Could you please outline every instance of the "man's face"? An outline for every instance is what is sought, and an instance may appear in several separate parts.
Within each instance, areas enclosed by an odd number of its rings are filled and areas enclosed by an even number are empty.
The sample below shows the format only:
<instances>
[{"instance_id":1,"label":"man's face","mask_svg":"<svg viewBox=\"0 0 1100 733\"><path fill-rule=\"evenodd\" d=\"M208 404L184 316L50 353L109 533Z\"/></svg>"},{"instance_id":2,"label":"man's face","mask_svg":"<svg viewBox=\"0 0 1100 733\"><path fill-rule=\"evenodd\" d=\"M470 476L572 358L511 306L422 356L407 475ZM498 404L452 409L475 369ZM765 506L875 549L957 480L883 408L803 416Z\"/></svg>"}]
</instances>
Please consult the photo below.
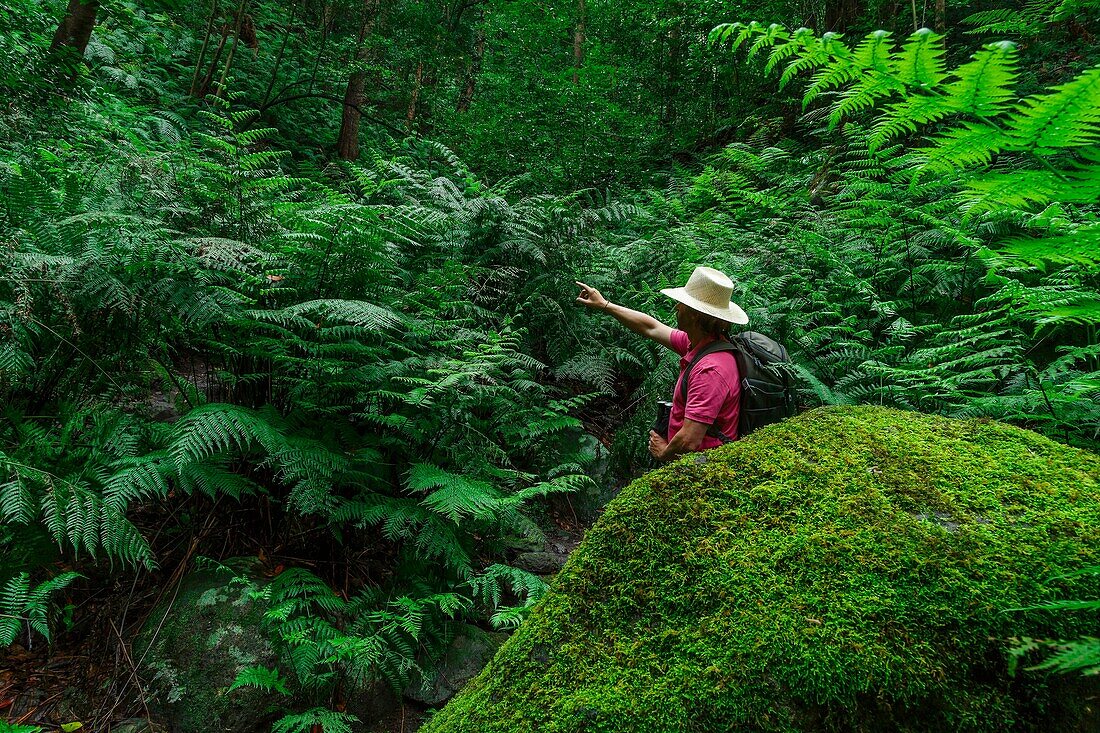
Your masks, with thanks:
<instances>
[{"instance_id":1,"label":"man's face","mask_svg":"<svg viewBox=\"0 0 1100 733\"><path fill-rule=\"evenodd\" d=\"M675 307L676 314L677 328L680 330L688 330L688 326L691 322L693 311L687 306L682 303L677 303Z\"/></svg>"}]
</instances>

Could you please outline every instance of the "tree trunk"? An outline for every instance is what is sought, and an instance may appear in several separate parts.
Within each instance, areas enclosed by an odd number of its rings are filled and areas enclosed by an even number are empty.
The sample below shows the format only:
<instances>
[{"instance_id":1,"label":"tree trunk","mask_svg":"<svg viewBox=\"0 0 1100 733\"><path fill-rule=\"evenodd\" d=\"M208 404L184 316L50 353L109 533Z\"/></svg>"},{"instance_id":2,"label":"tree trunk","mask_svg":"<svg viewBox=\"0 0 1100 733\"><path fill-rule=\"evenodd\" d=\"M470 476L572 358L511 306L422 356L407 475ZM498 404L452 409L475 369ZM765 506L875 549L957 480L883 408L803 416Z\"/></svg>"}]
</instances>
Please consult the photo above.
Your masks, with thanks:
<instances>
[{"instance_id":1,"label":"tree trunk","mask_svg":"<svg viewBox=\"0 0 1100 733\"><path fill-rule=\"evenodd\" d=\"M189 91L189 96L196 96L198 91L200 76L204 67L209 44L213 31L216 19L218 8L218 0L212 0L211 10L199 56L196 63L191 84Z\"/></svg>"},{"instance_id":2,"label":"tree trunk","mask_svg":"<svg viewBox=\"0 0 1100 733\"><path fill-rule=\"evenodd\" d=\"M414 82L406 117L406 130L411 130L416 117L417 103L419 99L423 77L423 62L419 61L417 67Z\"/></svg>"},{"instance_id":3,"label":"tree trunk","mask_svg":"<svg viewBox=\"0 0 1100 733\"><path fill-rule=\"evenodd\" d=\"M456 107L457 113L464 113L468 111L471 105L475 89L476 80L479 75L486 44L485 15L482 9L476 27L473 51L466 72L466 79Z\"/></svg>"},{"instance_id":4,"label":"tree trunk","mask_svg":"<svg viewBox=\"0 0 1100 733\"><path fill-rule=\"evenodd\" d=\"M578 17L574 34L574 48L573 52L574 62L573 64L574 68L572 79L574 85L579 84L579 70L583 64L584 56L583 44L585 36L585 17L586 13L585 4L585 0L578 0Z\"/></svg>"},{"instance_id":5,"label":"tree trunk","mask_svg":"<svg viewBox=\"0 0 1100 733\"><path fill-rule=\"evenodd\" d=\"M379 0L364 0L361 20L357 43L357 69L350 74L344 97L341 124L337 145L339 157L346 160L356 160L359 155L359 126L361 115L360 108L363 102L365 85L367 73L365 67L373 57L371 46L365 42L372 32L378 15Z\"/></svg>"},{"instance_id":6,"label":"tree trunk","mask_svg":"<svg viewBox=\"0 0 1100 733\"><path fill-rule=\"evenodd\" d=\"M242 29L245 19L245 15L248 5L248 0L242 0L238 10L234 33L234 40L227 57L226 62L221 75L218 88L215 92L215 96L220 96L224 91L229 72L231 68L235 52L240 42Z\"/></svg>"},{"instance_id":7,"label":"tree trunk","mask_svg":"<svg viewBox=\"0 0 1100 733\"><path fill-rule=\"evenodd\" d=\"M826 0L824 31L845 32L852 23L857 20L860 14L860 5L859 0Z\"/></svg>"},{"instance_id":8,"label":"tree trunk","mask_svg":"<svg viewBox=\"0 0 1100 733\"><path fill-rule=\"evenodd\" d=\"M321 43L318 51L312 71L308 89L311 94L315 85L320 63L326 48L332 23L332 17L333 7L332 3L325 3L322 18L323 22Z\"/></svg>"},{"instance_id":9,"label":"tree trunk","mask_svg":"<svg viewBox=\"0 0 1100 733\"><path fill-rule=\"evenodd\" d=\"M82 58L85 52L96 21L96 15L100 4L98 0L69 0L67 10L54 35L50 49L52 52L64 48L70 48L74 50L78 58Z\"/></svg>"},{"instance_id":10,"label":"tree trunk","mask_svg":"<svg viewBox=\"0 0 1100 733\"><path fill-rule=\"evenodd\" d=\"M934 30L939 34L945 33L946 26L945 23L945 0L936 0L935 5L935 9Z\"/></svg>"},{"instance_id":11,"label":"tree trunk","mask_svg":"<svg viewBox=\"0 0 1100 733\"><path fill-rule=\"evenodd\" d=\"M208 69L197 88L194 96L201 98L205 97L208 92L225 46L231 27L228 23L223 23L221 30L221 36L212 60Z\"/></svg>"}]
</instances>

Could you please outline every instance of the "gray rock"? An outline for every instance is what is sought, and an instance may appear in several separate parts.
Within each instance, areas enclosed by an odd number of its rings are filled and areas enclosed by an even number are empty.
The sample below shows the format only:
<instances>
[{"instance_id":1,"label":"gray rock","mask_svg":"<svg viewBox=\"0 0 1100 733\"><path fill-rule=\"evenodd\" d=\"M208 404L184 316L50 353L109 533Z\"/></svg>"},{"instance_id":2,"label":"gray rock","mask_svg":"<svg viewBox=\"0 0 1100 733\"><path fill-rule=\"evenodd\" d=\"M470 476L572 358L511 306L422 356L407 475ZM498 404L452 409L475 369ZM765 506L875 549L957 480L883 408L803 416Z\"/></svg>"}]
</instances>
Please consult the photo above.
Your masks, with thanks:
<instances>
[{"instance_id":1,"label":"gray rock","mask_svg":"<svg viewBox=\"0 0 1100 733\"><path fill-rule=\"evenodd\" d=\"M259 665L274 667L276 662L275 644L265 635L260 621L265 610L253 595L263 585L261 580L234 579L233 573L204 570L192 573L183 579L173 602L171 597L151 614L134 645L144 679L148 680L149 707L155 717L171 720L176 733L212 733L216 731L243 733L267 728L262 725L283 696L251 687L239 688L228 695L227 690L242 669Z\"/></svg>"},{"instance_id":2,"label":"gray rock","mask_svg":"<svg viewBox=\"0 0 1100 733\"><path fill-rule=\"evenodd\" d=\"M567 554L542 551L543 552L527 552L519 554L512 563L513 566L531 573L542 575L554 574L561 570L567 558Z\"/></svg>"},{"instance_id":3,"label":"gray rock","mask_svg":"<svg viewBox=\"0 0 1100 733\"><path fill-rule=\"evenodd\" d=\"M470 680L481 671L508 637L506 633L490 633L468 625L452 642L432 674L413 683L404 693L407 699L429 706L440 706L446 702Z\"/></svg>"}]
</instances>

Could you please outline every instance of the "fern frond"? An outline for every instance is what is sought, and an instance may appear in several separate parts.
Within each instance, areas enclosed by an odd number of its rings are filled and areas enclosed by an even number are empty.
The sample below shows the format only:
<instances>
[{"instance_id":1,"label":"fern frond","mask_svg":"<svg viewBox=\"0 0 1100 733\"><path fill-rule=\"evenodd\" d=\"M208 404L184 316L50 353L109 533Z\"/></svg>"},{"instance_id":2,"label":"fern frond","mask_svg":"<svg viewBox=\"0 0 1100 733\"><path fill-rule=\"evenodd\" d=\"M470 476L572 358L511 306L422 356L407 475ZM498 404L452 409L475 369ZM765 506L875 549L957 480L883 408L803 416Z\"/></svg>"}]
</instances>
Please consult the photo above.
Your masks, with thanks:
<instances>
[{"instance_id":1,"label":"fern frond","mask_svg":"<svg viewBox=\"0 0 1100 733\"><path fill-rule=\"evenodd\" d=\"M245 451L255 442L262 446L268 453L277 453L285 447L286 443L280 431L263 418L251 410L233 405L212 403L195 408L177 423L175 439L169 451L178 468L206 459L220 452L234 448Z\"/></svg>"},{"instance_id":2,"label":"fern frond","mask_svg":"<svg viewBox=\"0 0 1100 733\"><path fill-rule=\"evenodd\" d=\"M947 75L943 65L943 57L946 53L943 43L943 36L938 35L929 29L925 28L917 31L911 35L896 58L892 60L891 69L900 82L908 86L923 89L935 89Z\"/></svg>"},{"instance_id":3,"label":"fern frond","mask_svg":"<svg viewBox=\"0 0 1100 733\"><path fill-rule=\"evenodd\" d=\"M241 687L253 687L268 692L278 692L284 695L292 694L277 670L261 666L251 666L241 670L226 691L231 692Z\"/></svg>"},{"instance_id":4,"label":"fern frond","mask_svg":"<svg viewBox=\"0 0 1100 733\"><path fill-rule=\"evenodd\" d=\"M1038 155L1048 155L1062 149L1096 144L1100 139L1100 65L1084 72L1071 81L1055 88L1052 93L1037 95L1024 99L1006 122L1012 132L1011 150L1033 152Z\"/></svg>"},{"instance_id":5,"label":"fern frond","mask_svg":"<svg viewBox=\"0 0 1100 733\"><path fill-rule=\"evenodd\" d=\"M1016 238L1006 242L1001 252L1005 255L1033 265L1040 265L1045 262L1060 264L1078 264L1088 266L1100 266L1100 226L1086 226L1070 234L1044 238Z\"/></svg>"},{"instance_id":6,"label":"fern frond","mask_svg":"<svg viewBox=\"0 0 1100 733\"><path fill-rule=\"evenodd\" d=\"M352 724L360 722L357 717L349 713L333 711L327 708L318 707L301 713L285 715L273 724L272 733L315 733L319 731L323 733L353 733Z\"/></svg>"},{"instance_id":7,"label":"fern frond","mask_svg":"<svg viewBox=\"0 0 1100 733\"><path fill-rule=\"evenodd\" d=\"M958 68L954 73L956 80L946 85L944 92L957 112L980 118L993 118L1006 110L1008 104L1013 98L1013 89L1017 76L1017 49L1015 44L1005 41L987 45L973 56L973 60Z\"/></svg>"},{"instance_id":8,"label":"fern frond","mask_svg":"<svg viewBox=\"0 0 1100 733\"><path fill-rule=\"evenodd\" d=\"M454 522L465 516L482 517L491 516L502 494L489 483L446 471L432 464L418 463L410 468L406 481L409 490L418 492L429 491L420 503Z\"/></svg>"}]
</instances>

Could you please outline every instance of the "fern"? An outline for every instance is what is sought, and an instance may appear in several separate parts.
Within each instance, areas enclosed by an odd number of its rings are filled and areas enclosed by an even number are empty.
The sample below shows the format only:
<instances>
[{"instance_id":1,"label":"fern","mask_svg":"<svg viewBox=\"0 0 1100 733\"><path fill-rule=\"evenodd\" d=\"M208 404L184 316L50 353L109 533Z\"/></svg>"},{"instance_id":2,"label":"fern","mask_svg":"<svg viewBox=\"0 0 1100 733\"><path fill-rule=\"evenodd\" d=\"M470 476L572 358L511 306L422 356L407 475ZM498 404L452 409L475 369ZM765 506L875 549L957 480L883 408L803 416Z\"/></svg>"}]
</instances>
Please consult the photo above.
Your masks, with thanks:
<instances>
[{"instance_id":1,"label":"fern","mask_svg":"<svg viewBox=\"0 0 1100 733\"><path fill-rule=\"evenodd\" d=\"M328 733L352 733L353 729L352 724L359 722L357 717L348 713L333 711L326 708L314 708L305 712L286 715L275 722L272 728L273 733L311 733L318 730Z\"/></svg>"},{"instance_id":2,"label":"fern","mask_svg":"<svg viewBox=\"0 0 1100 733\"><path fill-rule=\"evenodd\" d=\"M21 573L9 579L0 590L0 648L12 644L24 626L28 629L39 633L49 641L51 636L48 620L51 596L68 586L81 575L70 570L32 587L28 573Z\"/></svg>"},{"instance_id":3,"label":"fern","mask_svg":"<svg viewBox=\"0 0 1100 733\"><path fill-rule=\"evenodd\" d=\"M284 695L290 695L289 688L276 670L260 666L253 666L241 670L227 690L228 694L241 687L254 687L267 692L278 692Z\"/></svg>"}]
</instances>

